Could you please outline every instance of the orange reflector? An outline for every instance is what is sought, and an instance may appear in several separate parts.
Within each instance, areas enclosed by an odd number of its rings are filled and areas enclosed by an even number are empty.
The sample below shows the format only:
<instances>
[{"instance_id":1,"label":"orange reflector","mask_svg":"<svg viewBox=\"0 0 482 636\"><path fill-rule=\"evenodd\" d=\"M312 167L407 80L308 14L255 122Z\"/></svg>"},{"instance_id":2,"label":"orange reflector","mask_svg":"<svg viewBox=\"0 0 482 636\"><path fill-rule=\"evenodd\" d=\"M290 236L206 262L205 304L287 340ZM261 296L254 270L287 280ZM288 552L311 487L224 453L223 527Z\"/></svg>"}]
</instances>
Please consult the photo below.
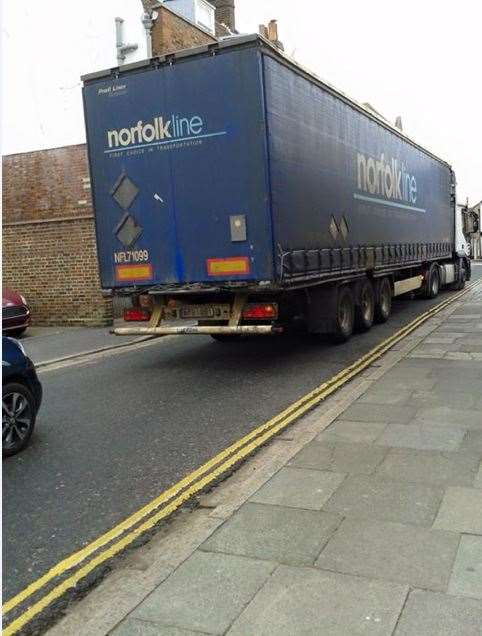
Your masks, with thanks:
<instances>
[{"instance_id":1,"label":"orange reflector","mask_svg":"<svg viewBox=\"0 0 482 636\"><path fill-rule=\"evenodd\" d=\"M236 275L249 274L250 269L249 258L247 257L233 257L229 258L211 258L206 260L208 276Z\"/></svg>"},{"instance_id":2,"label":"orange reflector","mask_svg":"<svg viewBox=\"0 0 482 636\"><path fill-rule=\"evenodd\" d=\"M153 273L151 264L136 264L132 265L117 265L115 269L115 274L117 282L136 281L143 281L152 279Z\"/></svg>"}]
</instances>

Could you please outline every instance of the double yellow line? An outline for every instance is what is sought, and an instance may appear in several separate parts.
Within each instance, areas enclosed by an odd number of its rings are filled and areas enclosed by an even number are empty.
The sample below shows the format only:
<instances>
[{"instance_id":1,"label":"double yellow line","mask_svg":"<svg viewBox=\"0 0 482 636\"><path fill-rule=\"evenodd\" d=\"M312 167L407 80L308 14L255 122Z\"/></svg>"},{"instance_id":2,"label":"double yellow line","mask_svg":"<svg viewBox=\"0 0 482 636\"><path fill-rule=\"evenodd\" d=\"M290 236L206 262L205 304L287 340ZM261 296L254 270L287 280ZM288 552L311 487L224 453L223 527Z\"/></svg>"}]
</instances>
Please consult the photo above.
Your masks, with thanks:
<instances>
[{"instance_id":1,"label":"double yellow line","mask_svg":"<svg viewBox=\"0 0 482 636\"><path fill-rule=\"evenodd\" d=\"M292 404L286 409L221 452L116 526L83 548L61 561L43 575L5 603L3 607L4 616L56 578L61 577L75 567L87 562L27 608L4 629L3 634L7 636L13 635L96 568L121 552L139 537L171 514L190 498L211 484L275 435L364 370L393 346L430 318L471 290L480 283L474 282L463 290L424 313L349 366ZM87 561L97 551L96 556Z\"/></svg>"}]
</instances>

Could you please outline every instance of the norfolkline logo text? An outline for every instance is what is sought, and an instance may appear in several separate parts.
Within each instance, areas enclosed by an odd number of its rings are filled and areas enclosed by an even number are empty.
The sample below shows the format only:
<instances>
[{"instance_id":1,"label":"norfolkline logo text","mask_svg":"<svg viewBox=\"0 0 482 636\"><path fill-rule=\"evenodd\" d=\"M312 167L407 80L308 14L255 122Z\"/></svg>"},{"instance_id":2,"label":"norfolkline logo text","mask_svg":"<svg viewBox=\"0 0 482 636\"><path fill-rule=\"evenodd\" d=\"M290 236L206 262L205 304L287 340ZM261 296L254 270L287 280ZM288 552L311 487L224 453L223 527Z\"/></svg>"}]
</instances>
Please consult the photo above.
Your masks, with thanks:
<instances>
[{"instance_id":1,"label":"norfolkline logo text","mask_svg":"<svg viewBox=\"0 0 482 636\"><path fill-rule=\"evenodd\" d=\"M383 197L388 200L402 201L412 205L417 202L417 182L415 176L409 173L405 164L393 158L389 159L382 153L379 160L373 157L358 153L357 156L357 184L358 190Z\"/></svg>"},{"instance_id":2,"label":"norfolkline logo text","mask_svg":"<svg viewBox=\"0 0 482 636\"><path fill-rule=\"evenodd\" d=\"M200 116L184 117L172 114L168 120L163 116L156 117L149 122L145 123L140 119L135 126L107 131L107 141L109 149L124 148L135 145L135 146L146 145L157 142L186 139L193 137L202 136L204 125L204 121Z\"/></svg>"}]
</instances>

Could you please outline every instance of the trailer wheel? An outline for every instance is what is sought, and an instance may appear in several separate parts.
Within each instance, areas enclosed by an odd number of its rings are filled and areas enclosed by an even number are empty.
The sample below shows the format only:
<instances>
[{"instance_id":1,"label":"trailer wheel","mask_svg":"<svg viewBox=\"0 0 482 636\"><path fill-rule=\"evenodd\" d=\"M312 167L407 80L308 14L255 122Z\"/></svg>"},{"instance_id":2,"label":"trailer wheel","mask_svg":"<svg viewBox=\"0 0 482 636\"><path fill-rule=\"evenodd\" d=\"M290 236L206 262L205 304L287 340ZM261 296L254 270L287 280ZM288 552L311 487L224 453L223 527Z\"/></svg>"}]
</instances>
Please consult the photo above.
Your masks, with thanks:
<instances>
[{"instance_id":1,"label":"trailer wheel","mask_svg":"<svg viewBox=\"0 0 482 636\"><path fill-rule=\"evenodd\" d=\"M434 262L431 266L427 276L423 291L423 297L427 299L432 299L438 296L440 289L440 274L438 266Z\"/></svg>"},{"instance_id":2,"label":"trailer wheel","mask_svg":"<svg viewBox=\"0 0 482 636\"><path fill-rule=\"evenodd\" d=\"M386 276L380 281L378 285L376 306L375 307L375 318L378 323L383 323L387 321L391 315L392 305L392 289L390 281Z\"/></svg>"},{"instance_id":3,"label":"trailer wheel","mask_svg":"<svg viewBox=\"0 0 482 636\"><path fill-rule=\"evenodd\" d=\"M347 341L353 333L355 320L355 310L352 290L347 286L339 287L337 298L335 332L334 330L333 337L335 342L342 343Z\"/></svg>"},{"instance_id":4,"label":"trailer wheel","mask_svg":"<svg viewBox=\"0 0 482 636\"><path fill-rule=\"evenodd\" d=\"M374 321L375 307L375 295L373 286L370 280L366 279L361 284L359 292L359 301L356 310L356 326L361 331L368 331L372 326Z\"/></svg>"}]
</instances>

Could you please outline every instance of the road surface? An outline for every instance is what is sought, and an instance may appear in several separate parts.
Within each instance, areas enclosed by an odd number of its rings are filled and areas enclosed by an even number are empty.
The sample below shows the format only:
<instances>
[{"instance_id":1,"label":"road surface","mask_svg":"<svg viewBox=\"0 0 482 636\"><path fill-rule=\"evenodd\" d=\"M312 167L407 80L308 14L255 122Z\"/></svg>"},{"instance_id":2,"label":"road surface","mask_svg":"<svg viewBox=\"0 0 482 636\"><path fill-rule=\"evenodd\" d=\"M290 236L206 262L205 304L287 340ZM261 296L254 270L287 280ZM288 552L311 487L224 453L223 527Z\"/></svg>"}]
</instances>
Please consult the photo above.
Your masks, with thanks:
<instances>
[{"instance_id":1,"label":"road surface","mask_svg":"<svg viewBox=\"0 0 482 636\"><path fill-rule=\"evenodd\" d=\"M449 297L451 292L445 292L434 300L399 300L394 302L394 313L390 321L337 346L313 337L284 337L262 338L242 343L222 344L203 336L171 337L157 340L136 350L119 350L113 355L53 370L45 369L39 374L44 387L44 401L31 445L22 453L3 462L4 599L10 598L62 559L100 535L227 446L345 367L430 307ZM482 278L482 266L475 266L473 279Z\"/></svg>"}]
</instances>

